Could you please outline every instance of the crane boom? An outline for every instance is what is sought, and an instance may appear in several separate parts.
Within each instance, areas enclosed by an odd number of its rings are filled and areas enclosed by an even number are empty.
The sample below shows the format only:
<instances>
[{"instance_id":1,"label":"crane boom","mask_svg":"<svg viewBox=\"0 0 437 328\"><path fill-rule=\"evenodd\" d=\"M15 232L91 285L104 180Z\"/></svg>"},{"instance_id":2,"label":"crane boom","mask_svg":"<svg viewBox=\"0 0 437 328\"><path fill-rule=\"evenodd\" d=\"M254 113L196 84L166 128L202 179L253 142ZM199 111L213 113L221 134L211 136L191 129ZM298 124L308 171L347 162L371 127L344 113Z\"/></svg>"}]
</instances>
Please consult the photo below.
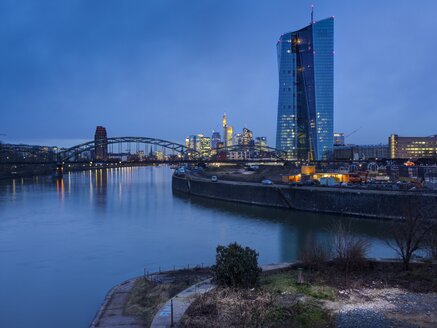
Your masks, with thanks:
<instances>
[{"instance_id":1,"label":"crane boom","mask_svg":"<svg viewBox=\"0 0 437 328\"><path fill-rule=\"evenodd\" d=\"M353 131L345 136L346 137L344 138L349 137L359 131L362 127L362 126L358 128Z\"/></svg>"}]
</instances>

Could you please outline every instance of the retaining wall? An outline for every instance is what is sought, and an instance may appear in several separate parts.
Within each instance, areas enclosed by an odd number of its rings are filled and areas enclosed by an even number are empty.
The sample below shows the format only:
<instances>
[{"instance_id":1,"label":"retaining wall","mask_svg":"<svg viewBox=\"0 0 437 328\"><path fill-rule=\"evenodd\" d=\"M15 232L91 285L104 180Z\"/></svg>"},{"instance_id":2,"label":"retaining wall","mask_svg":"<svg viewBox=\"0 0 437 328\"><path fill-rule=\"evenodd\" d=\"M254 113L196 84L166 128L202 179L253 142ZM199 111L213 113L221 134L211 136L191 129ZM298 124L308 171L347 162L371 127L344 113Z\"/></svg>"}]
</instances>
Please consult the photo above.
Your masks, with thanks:
<instances>
[{"instance_id":1,"label":"retaining wall","mask_svg":"<svg viewBox=\"0 0 437 328\"><path fill-rule=\"evenodd\" d=\"M182 177L173 175L172 186L174 190L198 196L237 202L267 206L310 211L342 214L367 217L390 219L401 219L406 216L409 210L413 213L423 213L423 209L427 210L426 215L437 217L437 193L398 191L389 191L323 187L276 185L267 185L229 181L212 182L208 179L188 176Z\"/></svg>"}]
</instances>

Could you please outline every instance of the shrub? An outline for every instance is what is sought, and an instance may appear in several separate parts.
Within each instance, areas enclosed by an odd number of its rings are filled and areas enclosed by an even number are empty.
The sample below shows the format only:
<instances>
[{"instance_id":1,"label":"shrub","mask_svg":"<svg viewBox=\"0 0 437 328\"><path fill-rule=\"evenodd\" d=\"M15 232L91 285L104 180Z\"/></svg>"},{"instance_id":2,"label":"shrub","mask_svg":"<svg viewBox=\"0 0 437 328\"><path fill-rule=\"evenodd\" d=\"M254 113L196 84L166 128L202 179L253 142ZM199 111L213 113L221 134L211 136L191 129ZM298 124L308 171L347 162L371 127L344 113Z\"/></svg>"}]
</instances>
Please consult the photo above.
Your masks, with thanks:
<instances>
[{"instance_id":1,"label":"shrub","mask_svg":"<svg viewBox=\"0 0 437 328\"><path fill-rule=\"evenodd\" d=\"M334 237L334 260L339 264L346 270L362 268L365 264L368 250L370 248L370 244L369 240L362 238L354 236L350 231L350 227L346 227L343 223L339 222L333 227Z\"/></svg>"},{"instance_id":2,"label":"shrub","mask_svg":"<svg viewBox=\"0 0 437 328\"><path fill-rule=\"evenodd\" d=\"M328 260L333 256L330 250L327 245L321 244L311 239L304 247L301 251L301 260L305 267L318 270L325 265Z\"/></svg>"},{"instance_id":3,"label":"shrub","mask_svg":"<svg viewBox=\"0 0 437 328\"><path fill-rule=\"evenodd\" d=\"M247 288L252 287L258 284L260 274L261 270L258 266L258 253L254 250L247 247L244 248L235 242L226 246L217 245L216 254L216 263L212 268L215 282L220 286L241 287Z\"/></svg>"}]
</instances>

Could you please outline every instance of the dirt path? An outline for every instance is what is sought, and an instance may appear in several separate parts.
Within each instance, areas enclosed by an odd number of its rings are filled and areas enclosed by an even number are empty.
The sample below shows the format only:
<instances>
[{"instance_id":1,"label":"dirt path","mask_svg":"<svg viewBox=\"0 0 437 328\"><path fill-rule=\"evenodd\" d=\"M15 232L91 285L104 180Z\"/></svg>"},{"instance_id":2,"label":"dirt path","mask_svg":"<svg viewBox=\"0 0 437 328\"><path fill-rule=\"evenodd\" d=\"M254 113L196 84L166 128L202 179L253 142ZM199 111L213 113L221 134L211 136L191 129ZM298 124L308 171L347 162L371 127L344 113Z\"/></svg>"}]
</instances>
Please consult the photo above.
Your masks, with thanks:
<instances>
[{"instance_id":1,"label":"dirt path","mask_svg":"<svg viewBox=\"0 0 437 328\"><path fill-rule=\"evenodd\" d=\"M336 314L335 326L340 328L359 327L437 327L437 293L415 293L396 288L384 288L380 289L340 290L337 301L324 301L325 306Z\"/></svg>"}]
</instances>

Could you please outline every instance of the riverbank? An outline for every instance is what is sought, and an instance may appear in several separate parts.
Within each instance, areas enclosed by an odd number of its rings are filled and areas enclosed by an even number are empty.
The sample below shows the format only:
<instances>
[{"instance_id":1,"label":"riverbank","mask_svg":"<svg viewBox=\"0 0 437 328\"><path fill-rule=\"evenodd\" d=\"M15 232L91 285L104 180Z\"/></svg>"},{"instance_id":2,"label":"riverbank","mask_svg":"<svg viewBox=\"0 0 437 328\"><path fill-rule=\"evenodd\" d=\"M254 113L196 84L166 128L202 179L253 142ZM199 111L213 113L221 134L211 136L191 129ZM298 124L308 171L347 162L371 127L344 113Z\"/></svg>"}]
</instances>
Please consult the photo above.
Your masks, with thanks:
<instances>
[{"instance_id":1,"label":"riverbank","mask_svg":"<svg viewBox=\"0 0 437 328\"><path fill-rule=\"evenodd\" d=\"M180 324L181 327L218 327L243 326L282 327L288 326L297 327L325 327L329 326L341 328L359 327L434 327L437 323L437 286L435 265L420 263L409 272L404 271L400 262L368 261L366 267L358 271L346 272L333 265L326 264L316 271L298 269L300 265L293 265L279 272L263 275L258 287L254 289L237 291L227 288L219 288L197 298L188 309ZM302 274L304 282L298 283L299 270Z\"/></svg>"},{"instance_id":2,"label":"riverbank","mask_svg":"<svg viewBox=\"0 0 437 328\"><path fill-rule=\"evenodd\" d=\"M257 205L299 210L347 215L372 218L401 220L405 217L406 206L414 213L432 206L431 210L436 212L437 193L431 192L405 191L379 190L370 190L362 188L348 188L316 186L302 186L282 184L267 185L257 182L234 181L228 180L219 180L215 182L208 178L189 174L181 175L174 174L172 178L172 188L176 191L202 197Z\"/></svg>"},{"instance_id":3,"label":"riverbank","mask_svg":"<svg viewBox=\"0 0 437 328\"><path fill-rule=\"evenodd\" d=\"M300 263L264 266L259 286L255 289L238 291L225 288L216 289L209 283L205 290L189 286L210 277L210 270L203 269L180 270L153 274L146 277L139 277L128 280L114 287L108 294L91 327L121 327L132 328L149 327L154 317L152 327L170 327L171 313L170 298L174 301L174 321L178 327L224 327L235 326L243 322L249 327L254 323L264 322L263 327L277 327L287 325L295 327L321 327L330 326L342 328L355 327L388 327L392 326L413 327L433 327L437 322L437 268L435 264L427 263L415 263L409 271L404 271L400 261L382 261L368 260L360 270L345 271L333 262L324 263L316 270L303 267ZM299 271L302 272L303 282L298 284Z\"/></svg>"},{"instance_id":4,"label":"riverbank","mask_svg":"<svg viewBox=\"0 0 437 328\"><path fill-rule=\"evenodd\" d=\"M133 278L123 282L115 286L108 292L93 321L89 328L106 327L104 328L118 327L122 326L128 328L132 328L149 327L156 314L159 310L168 300L185 289L196 283L211 277L211 273L209 268L184 269L155 273Z\"/></svg>"}]
</instances>

